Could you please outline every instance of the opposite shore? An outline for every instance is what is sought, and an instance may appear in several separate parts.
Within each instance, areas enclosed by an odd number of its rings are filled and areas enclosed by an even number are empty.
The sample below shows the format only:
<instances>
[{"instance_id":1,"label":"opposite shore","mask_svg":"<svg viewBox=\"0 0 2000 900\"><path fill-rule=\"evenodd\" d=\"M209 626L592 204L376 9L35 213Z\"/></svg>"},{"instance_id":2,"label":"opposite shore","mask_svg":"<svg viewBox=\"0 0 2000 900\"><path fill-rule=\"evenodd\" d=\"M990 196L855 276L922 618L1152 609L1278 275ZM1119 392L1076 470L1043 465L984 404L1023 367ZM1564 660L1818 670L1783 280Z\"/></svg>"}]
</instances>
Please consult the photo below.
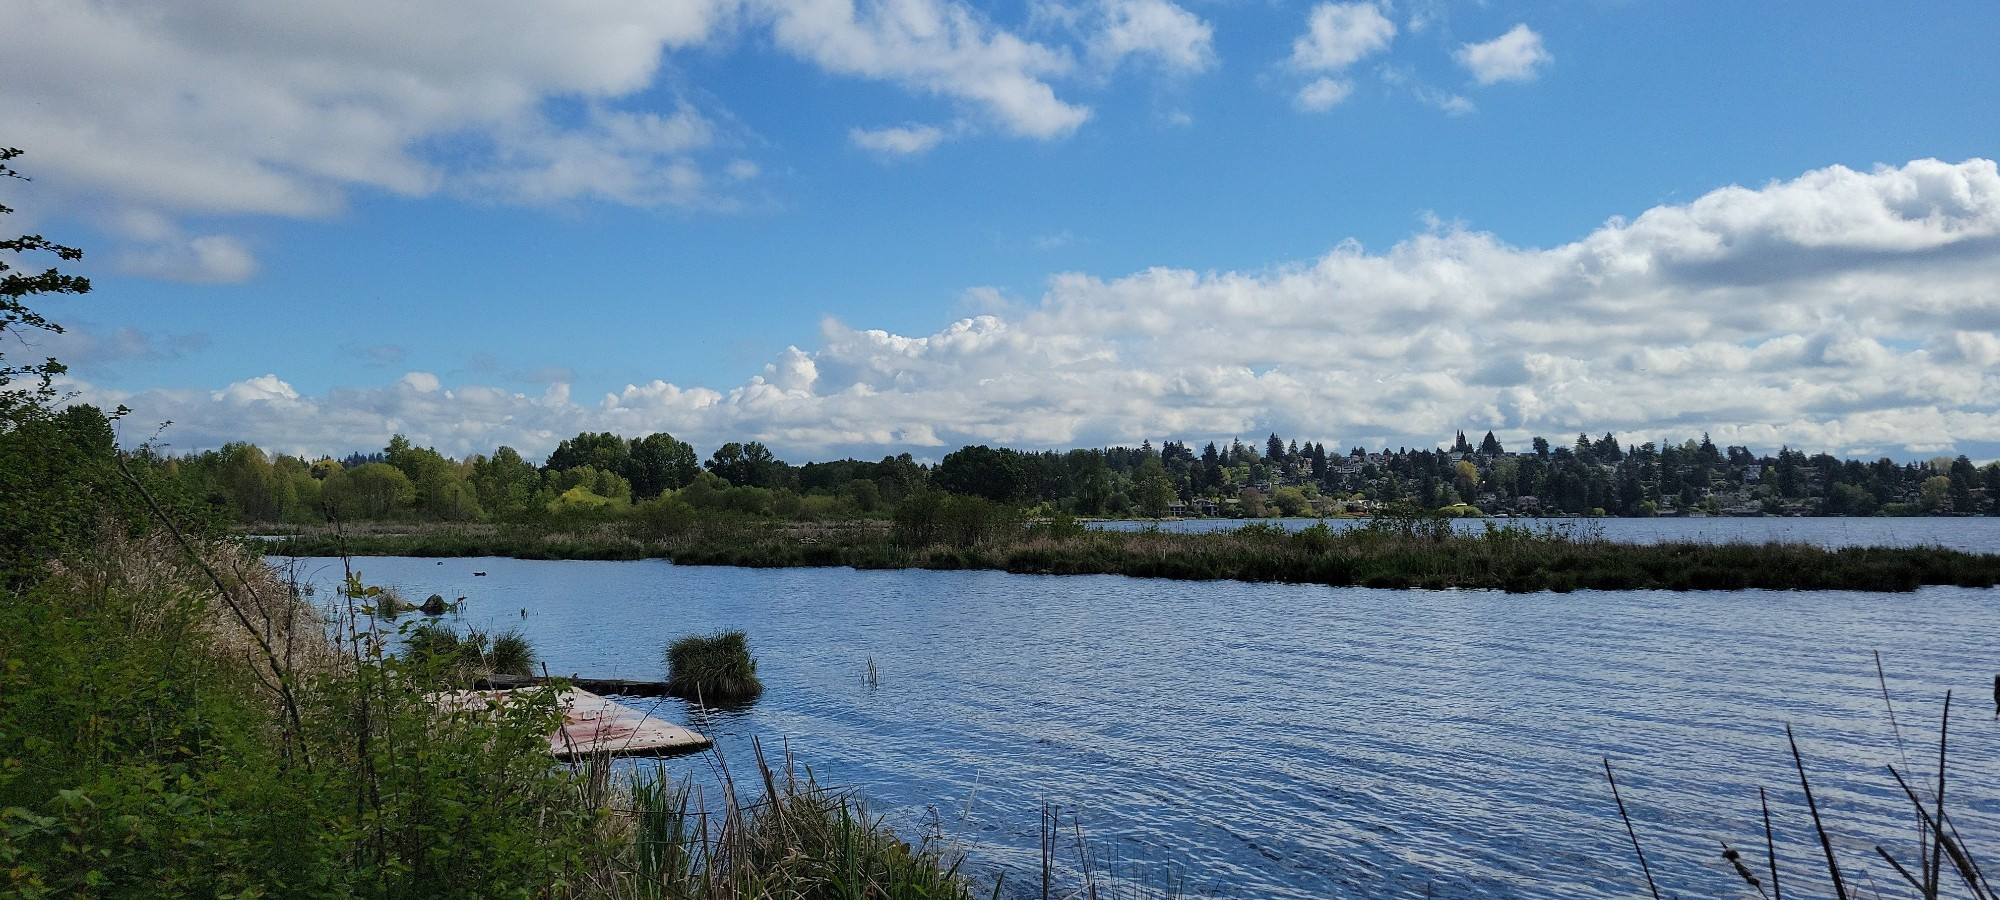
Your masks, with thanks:
<instances>
[{"instance_id":1,"label":"opposite shore","mask_svg":"<svg viewBox=\"0 0 2000 900\"><path fill-rule=\"evenodd\" d=\"M1491 522L1467 532L1432 514L1384 515L1343 531L1319 523L1296 530L1261 522L1212 533L1098 530L1066 517L1025 522L996 507L948 508L926 521L783 524L737 520L692 522L666 533L605 523L574 528L427 524L354 528L306 527L264 537L267 554L291 556L335 555L610 560L665 559L680 565L957 569L1057 575L1109 574L1170 579L1299 583L1396 589L1499 589L1504 591L1818 589L1910 591L1925 585L1993 586L2000 578L2000 554L1971 553L1938 547L1820 547L1802 543L1612 542L1585 530Z\"/></svg>"}]
</instances>

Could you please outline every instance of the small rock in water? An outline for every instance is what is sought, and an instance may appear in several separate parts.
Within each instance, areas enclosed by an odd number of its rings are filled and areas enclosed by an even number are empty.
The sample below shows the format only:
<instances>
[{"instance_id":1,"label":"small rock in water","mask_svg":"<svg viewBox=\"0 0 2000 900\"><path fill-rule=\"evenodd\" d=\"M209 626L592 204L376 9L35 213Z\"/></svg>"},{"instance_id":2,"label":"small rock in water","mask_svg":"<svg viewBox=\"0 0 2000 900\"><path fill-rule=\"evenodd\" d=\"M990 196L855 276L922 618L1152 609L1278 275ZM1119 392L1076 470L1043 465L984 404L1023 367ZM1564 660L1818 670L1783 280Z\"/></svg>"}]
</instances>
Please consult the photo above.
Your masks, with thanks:
<instances>
[{"instance_id":1,"label":"small rock in water","mask_svg":"<svg viewBox=\"0 0 2000 900\"><path fill-rule=\"evenodd\" d=\"M444 598L438 594L431 594L424 602L420 608L421 612L427 616L442 616L446 611L447 607Z\"/></svg>"}]
</instances>

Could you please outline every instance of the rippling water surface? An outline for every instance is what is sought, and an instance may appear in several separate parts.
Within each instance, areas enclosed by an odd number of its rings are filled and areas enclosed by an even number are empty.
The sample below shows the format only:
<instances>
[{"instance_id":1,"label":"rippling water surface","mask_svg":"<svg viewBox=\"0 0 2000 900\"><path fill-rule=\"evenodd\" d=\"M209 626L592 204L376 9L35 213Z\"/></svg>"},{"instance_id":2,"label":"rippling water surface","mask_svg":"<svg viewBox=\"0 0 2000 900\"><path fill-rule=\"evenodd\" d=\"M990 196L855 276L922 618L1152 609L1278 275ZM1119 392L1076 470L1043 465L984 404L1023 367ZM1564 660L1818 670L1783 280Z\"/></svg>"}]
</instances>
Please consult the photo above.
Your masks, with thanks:
<instances>
[{"instance_id":1,"label":"rippling water surface","mask_svg":"<svg viewBox=\"0 0 2000 900\"><path fill-rule=\"evenodd\" d=\"M554 672L660 679L662 646L676 636L738 627L749 631L768 693L749 710L699 721L680 701L661 701L657 714L708 730L739 772L748 770L751 737L786 746L825 783L860 790L889 820L908 829L934 813L972 849L972 868L1025 884L1035 864L1041 800L1080 810L1086 836L1126 871L1184 870L1189 892L1242 897L1600 897L1644 890L1599 766L1611 756L1661 887L1691 897L1730 893L1717 841L1754 846L1757 786L1770 788L1790 878L1804 878L1816 845L1786 753L1783 723L1793 724L1845 865L1891 879L1871 847L1913 848L1912 832L1882 765L1900 762L1870 653L1880 649L1913 769L1930 773L1942 696L1953 689L1956 824L1974 845L2000 852L2000 734L1991 705L2000 624L1994 591L1934 587L1913 594L1588 592L1520 595L951 572L676 567L663 562L357 559L366 581L467 598L464 623L486 629L523 628ZM338 561L304 560L306 573L325 586L338 579ZM668 771L710 778L712 765L699 757L667 761ZM863 683L869 657L880 669L879 687Z\"/></svg>"}]
</instances>

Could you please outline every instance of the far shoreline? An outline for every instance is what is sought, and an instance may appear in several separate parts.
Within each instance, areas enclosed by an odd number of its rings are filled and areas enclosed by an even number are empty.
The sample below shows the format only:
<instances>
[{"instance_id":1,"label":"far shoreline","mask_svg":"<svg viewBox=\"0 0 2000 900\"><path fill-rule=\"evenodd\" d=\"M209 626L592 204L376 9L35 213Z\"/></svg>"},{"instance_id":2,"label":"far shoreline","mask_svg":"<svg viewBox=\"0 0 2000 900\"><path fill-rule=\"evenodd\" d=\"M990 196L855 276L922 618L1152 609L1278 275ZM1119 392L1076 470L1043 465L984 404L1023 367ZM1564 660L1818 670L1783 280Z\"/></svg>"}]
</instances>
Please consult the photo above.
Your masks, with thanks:
<instances>
[{"instance_id":1,"label":"far shoreline","mask_svg":"<svg viewBox=\"0 0 2000 900\"><path fill-rule=\"evenodd\" d=\"M1856 590L1908 592L1929 584L1989 588L2000 581L2000 554L1967 552L1935 546L1860 546L1829 548L1797 541L1632 543L1555 526L1535 527L1494 520L1482 531L1462 532L1440 518L1384 516L1338 530L1318 520L1294 529L1272 519L1211 531L1094 528L1070 519L912 541L885 521L795 524L747 523L696 525L674 535L644 537L603 524L581 527L374 523L362 528L303 527L286 534L260 528L261 552L277 556L506 557L535 560L667 560L679 565L877 569L992 570L1023 574L1112 574L1151 578L1314 584L1392 589L1495 589L1513 592L1593 590Z\"/></svg>"}]
</instances>

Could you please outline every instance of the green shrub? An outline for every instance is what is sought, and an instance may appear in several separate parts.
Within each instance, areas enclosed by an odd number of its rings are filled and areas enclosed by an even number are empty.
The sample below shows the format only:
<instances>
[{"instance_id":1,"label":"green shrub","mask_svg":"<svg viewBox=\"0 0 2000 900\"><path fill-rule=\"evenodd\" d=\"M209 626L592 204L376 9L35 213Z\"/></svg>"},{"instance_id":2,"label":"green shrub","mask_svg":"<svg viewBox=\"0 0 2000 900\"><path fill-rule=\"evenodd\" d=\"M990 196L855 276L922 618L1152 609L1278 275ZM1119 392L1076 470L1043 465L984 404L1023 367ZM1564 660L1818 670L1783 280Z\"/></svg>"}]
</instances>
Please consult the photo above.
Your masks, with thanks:
<instances>
[{"instance_id":1,"label":"green shrub","mask_svg":"<svg viewBox=\"0 0 2000 900\"><path fill-rule=\"evenodd\" d=\"M750 655L745 632L736 629L707 636L687 636L673 642L667 647L668 691L676 696L701 702L732 703L752 701L761 695L763 687L756 675L756 662Z\"/></svg>"}]
</instances>

